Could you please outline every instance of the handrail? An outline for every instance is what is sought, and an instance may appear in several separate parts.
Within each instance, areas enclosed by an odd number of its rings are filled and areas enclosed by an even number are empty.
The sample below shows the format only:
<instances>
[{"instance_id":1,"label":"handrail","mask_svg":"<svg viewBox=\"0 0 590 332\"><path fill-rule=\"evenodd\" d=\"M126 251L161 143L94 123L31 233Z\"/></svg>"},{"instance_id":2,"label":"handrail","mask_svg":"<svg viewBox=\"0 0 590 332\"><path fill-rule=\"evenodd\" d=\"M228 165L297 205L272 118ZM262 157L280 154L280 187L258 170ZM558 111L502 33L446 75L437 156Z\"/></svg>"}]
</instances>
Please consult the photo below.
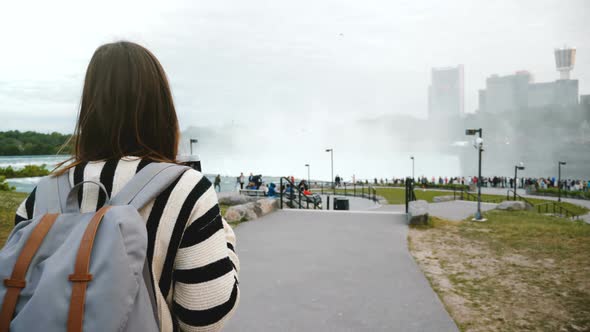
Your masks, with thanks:
<instances>
[{"instance_id":1,"label":"handrail","mask_svg":"<svg viewBox=\"0 0 590 332\"><path fill-rule=\"evenodd\" d=\"M460 200L473 201L478 201L478 197L474 194L462 189L456 189L458 190L453 190L453 195L454 199L457 199L457 192L461 193L460 194L459 198ZM490 203L499 203L504 199L498 198L481 198L481 202Z\"/></svg>"},{"instance_id":2,"label":"handrail","mask_svg":"<svg viewBox=\"0 0 590 332\"><path fill-rule=\"evenodd\" d=\"M529 207L534 208L535 208L535 204L534 204L522 196L510 189L510 190L507 191L507 200L510 200L510 196L511 197L510 193L512 193L512 197L516 196L518 201L519 200L524 201Z\"/></svg>"},{"instance_id":3,"label":"handrail","mask_svg":"<svg viewBox=\"0 0 590 332\"><path fill-rule=\"evenodd\" d=\"M285 177L280 177L280 185L278 194L280 197L280 208L283 209L283 203L284 201L283 196L287 195L289 202L293 208L297 205L297 208L301 209L305 207L302 202L302 198L304 198L307 210L309 207L309 203L312 203L314 209L321 208L321 197L318 199L311 199L311 197L302 193L299 189L289 178ZM283 190L284 190L283 181L284 181L292 188L290 193L284 193Z\"/></svg>"},{"instance_id":4,"label":"handrail","mask_svg":"<svg viewBox=\"0 0 590 332\"><path fill-rule=\"evenodd\" d=\"M565 211L565 216L566 218L570 217L573 219L579 219L579 214L577 214L568 209L563 206L558 202L544 202L546 203L541 203L536 205L535 208L536 208L538 213L542 213L543 207L545 207L545 213L551 213L549 210L549 206L551 206L553 211L552 213L554 214L558 214L562 216L564 215L563 211ZM556 207L560 208L559 209L559 213L556 212Z\"/></svg>"},{"instance_id":5,"label":"handrail","mask_svg":"<svg viewBox=\"0 0 590 332\"><path fill-rule=\"evenodd\" d=\"M550 213L549 207L551 206L553 212L551 213L556 214L556 210L559 209L559 215L563 216L565 210L565 216L574 219L578 219L579 215L564 207L558 202L547 202L536 204L534 204L525 198L514 192L514 190L508 190L507 195L507 199L510 200L510 192L518 198L516 199L523 201L538 212L538 213L542 213L543 207L545 208L545 213Z\"/></svg>"},{"instance_id":6,"label":"handrail","mask_svg":"<svg viewBox=\"0 0 590 332\"><path fill-rule=\"evenodd\" d=\"M365 198L370 200L377 201L377 190L371 185L361 184L342 182L341 187L332 187L330 183L325 183L330 185L328 188L324 189L324 183L321 183L320 186L314 186L310 187L311 189L320 190L322 195L333 195L357 197Z\"/></svg>"}]
</instances>

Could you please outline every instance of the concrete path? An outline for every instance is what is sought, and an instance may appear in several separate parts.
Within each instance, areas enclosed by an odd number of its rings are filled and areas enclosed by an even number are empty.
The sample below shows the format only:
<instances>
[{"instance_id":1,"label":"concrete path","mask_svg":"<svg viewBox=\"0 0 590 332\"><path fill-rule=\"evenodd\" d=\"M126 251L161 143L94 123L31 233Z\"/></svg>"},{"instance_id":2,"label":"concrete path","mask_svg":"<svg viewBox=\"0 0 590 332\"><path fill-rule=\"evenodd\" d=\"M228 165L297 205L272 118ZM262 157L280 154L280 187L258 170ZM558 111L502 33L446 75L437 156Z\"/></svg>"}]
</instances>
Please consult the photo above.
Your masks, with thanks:
<instances>
[{"instance_id":1,"label":"concrete path","mask_svg":"<svg viewBox=\"0 0 590 332\"><path fill-rule=\"evenodd\" d=\"M361 212L282 210L251 222L244 223L235 229L238 240L237 250L241 261L241 302L236 314L229 322L226 331L459 331L409 253L406 240L408 231L405 214L382 211Z\"/></svg>"},{"instance_id":2,"label":"concrete path","mask_svg":"<svg viewBox=\"0 0 590 332\"><path fill-rule=\"evenodd\" d=\"M474 215L477 208L477 202L463 201L458 200L454 201L435 203L429 203L428 207L429 209L429 215L453 221L461 221L469 217ZM388 211L401 213L405 212L405 205L385 205L376 209L376 211ZM482 203L481 207L482 211L486 211L494 209L498 204Z\"/></svg>"},{"instance_id":3,"label":"concrete path","mask_svg":"<svg viewBox=\"0 0 590 332\"><path fill-rule=\"evenodd\" d=\"M345 196L337 195L336 196L330 195L322 195L322 205L324 209L327 209L327 201L329 196L330 202L330 210L334 210L334 197L342 199L349 199L349 206L350 210L370 210L375 209L380 207L381 205L369 199L365 198L349 196Z\"/></svg>"}]
</instances>

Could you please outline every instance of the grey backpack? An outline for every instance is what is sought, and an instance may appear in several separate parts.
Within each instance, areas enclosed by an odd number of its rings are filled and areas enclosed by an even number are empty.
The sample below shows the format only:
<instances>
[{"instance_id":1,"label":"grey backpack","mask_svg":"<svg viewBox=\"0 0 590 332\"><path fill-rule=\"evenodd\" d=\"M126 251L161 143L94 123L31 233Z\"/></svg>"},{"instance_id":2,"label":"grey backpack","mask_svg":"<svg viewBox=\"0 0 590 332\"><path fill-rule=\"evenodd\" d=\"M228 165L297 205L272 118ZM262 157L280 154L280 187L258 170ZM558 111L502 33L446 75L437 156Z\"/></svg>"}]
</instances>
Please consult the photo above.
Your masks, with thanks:
<instances>
[{"instance_id":1,"label":"grey backpack","mask_svg":"<svg viewBox=\"0 0 590 332\"><path fill-rule=\"evenodd\" d=\"M140 170L117 195L110 199L103 185L97 182L86 181L71 188L67 173L61 176L44 178L37 187L34 219L20 222L13 230L0 254L0 277L4 280L0 287L0 332L41 331L51 332L56 331L159 331L159 325L152 278L146 258L147 246L147 232L145 223L138 211L175 181L188 167L162 163L152 163ZM92 183L100 187L106 196L106 204L96 212L80 213L78 202L78 193L84 183Z\"/></svg>"}]
</instances>

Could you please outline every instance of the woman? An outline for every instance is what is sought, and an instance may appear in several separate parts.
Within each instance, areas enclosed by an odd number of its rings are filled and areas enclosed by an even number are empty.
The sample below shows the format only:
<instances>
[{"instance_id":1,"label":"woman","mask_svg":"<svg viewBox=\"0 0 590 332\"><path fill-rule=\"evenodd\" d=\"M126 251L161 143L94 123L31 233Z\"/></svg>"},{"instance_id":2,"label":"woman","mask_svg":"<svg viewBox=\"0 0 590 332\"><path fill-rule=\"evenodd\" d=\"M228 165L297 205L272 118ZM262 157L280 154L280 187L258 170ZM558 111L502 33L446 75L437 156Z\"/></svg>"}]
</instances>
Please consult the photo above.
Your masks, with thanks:
<instances>
[{"instance_id":1,"label":"woman","mask_svg":"<svg viewBox=\"0 0 590 332\"><path fill-rule=\"evenodd\" d=\"M56 174L68 172L72 185L88 180L100 181L111 195L115 195L140 169L153 162L175 162L179 138L179 127L170 89L164 70L151 52L139 45L128 42L117 42L99 47L95 52L87 69L75 133L73 137L74 156L60 167ZM199 172L192 169L186 172L140 212L146 223L148 235L148 258L156 290L156 299L161 331L183 330L198 331L219 330L232 314L239 300L238 280L239 261L234 251L235 239L233 231L221 217L216 194L212 184ZM104 203L105 197L94 185L85 185L79 198L82 213L94 211ZM15 223L33 218L35 194L34 190L17 211Z\"/></svg>"}]
</instances>

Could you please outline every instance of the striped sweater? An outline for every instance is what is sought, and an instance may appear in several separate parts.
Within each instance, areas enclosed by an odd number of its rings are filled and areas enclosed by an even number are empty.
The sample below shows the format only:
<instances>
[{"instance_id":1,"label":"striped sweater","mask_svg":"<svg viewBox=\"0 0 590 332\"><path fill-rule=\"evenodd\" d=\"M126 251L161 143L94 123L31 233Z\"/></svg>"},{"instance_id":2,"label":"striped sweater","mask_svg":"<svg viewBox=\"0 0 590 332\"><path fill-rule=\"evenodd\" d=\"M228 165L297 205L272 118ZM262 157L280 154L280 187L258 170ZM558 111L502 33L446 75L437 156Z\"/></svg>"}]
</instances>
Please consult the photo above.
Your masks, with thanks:
<instances>
[{"instance_id":1,"label":"striped sweater","mask_svg":"<svg viewBox=\"0 0 590 332\"><path fill-rule=\"evenodd\" d=\"M216 194L209 180L200 173L191 169L174 182L155 199L139 211L146 223L148 238L147 254L156 290L157 307L162 331L213 331L220 330L233 313L239 300L238 278L239 262L234 250L235 244L234 232L221 216ZM100 181L111 195L117 194L132 177L150 162L132 157L127 157L122 159L83 163L69 170L70 183L74 185L86 180ZM95 211L104 204L106 197L96 186L84 184L78 198L82 213ZM15 223L32 218L35 204L35 189L17 210Z\"/></svg>"}]
</instances>

